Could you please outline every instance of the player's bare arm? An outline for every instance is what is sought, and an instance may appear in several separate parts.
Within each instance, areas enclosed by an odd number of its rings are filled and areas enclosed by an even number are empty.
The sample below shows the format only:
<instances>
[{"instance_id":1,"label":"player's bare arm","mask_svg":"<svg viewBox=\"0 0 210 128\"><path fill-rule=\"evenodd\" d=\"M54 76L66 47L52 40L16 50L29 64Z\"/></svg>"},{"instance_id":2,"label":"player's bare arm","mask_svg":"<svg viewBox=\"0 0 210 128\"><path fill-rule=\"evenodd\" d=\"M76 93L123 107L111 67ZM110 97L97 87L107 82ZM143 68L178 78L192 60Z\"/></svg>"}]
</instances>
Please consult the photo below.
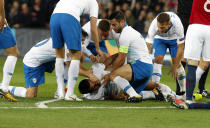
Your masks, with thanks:
<instances>
[{"instance_id":1,"label":"player's bare arm","mask_svg":"<svg viewBox=\"0 0 210 128\"><path fill-rule=\"evenodd\" d=\"M91 28L92 38L96 47L96 50L99 55L102 55L102 53L99 46L99 38L97 28L97 24L96 26L97 22L97 18L93 17L91 17L90 20Z\"/></svg>"},{"instance_id":2,"label":"player's bare arm","mask_svg":"<svg viewBox=\"0 0 210 128\"><path fill-rule=\"evenodd\" d=\"M146 43L148 48L149 53L152 53L152 49L153 45L152 43L147 43L149 42Z\"/></svg>"},{"instance_id":3,"label":"player's bare arm","mask_svg":"<svg viewBox=\"0 0 210 128\"><path fill-rule=\"evenodd\" d=\"M178 44L178 49L176 58L173 59L173 65L170 71L169 72L170 75L170 72L175 80L177 76L177 68L181 66L181 59L183 58L184 50L184 43L180 44Z\"/></svg>"},{"instance_id":4,"label":"player's bare arm","mask_svg":"<svg viewBox=\"0 0 210 128\"><path fill-rule=\"evenodd\" d=\"M5 17L4 3L4 0L0 0L0 28L2 31L3 33L4 29L4 25L6 24Z\"/></svg>"}]
</instances>

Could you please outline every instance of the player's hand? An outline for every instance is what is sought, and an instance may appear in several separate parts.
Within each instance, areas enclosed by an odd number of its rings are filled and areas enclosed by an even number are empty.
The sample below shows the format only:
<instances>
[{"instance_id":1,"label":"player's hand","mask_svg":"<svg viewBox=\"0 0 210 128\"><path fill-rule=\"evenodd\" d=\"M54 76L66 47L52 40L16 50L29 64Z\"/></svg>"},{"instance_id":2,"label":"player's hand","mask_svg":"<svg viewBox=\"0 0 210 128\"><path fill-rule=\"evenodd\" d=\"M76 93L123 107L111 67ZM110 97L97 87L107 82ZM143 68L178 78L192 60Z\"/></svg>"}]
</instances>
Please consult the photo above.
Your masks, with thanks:
<instances>
[{"instance_id":1,"label":"player's hand","mask_svg":"<svg viewBox=\"0 0 210 128\"><path fill-rule=\"evenodd\" d=\"M96 56L98 57L98 61L99 63L103 63L106 59L108 56L108 54L104 52L102 52L101 55Z\"/></svg>"},{"instance_id":2,"label":"player's hand","mask_svg":"<svg viewBox=\"0 0 210 128\"><path fill-rule=\"evenodd\" d=\"M96 84L101 84L99 79L94 75L93 74L89 76L89 79Z\"/></svg>"},{"instance_id":3,"label":"player's hand","mask_svg":"<svg viewBox=\"0 0 210 128\"><path fill-rule=\"evenodd\" d=\"M174 79L176 80L177 76L178 76L177 71L177 67L176 66L172 66L172 67L169 72L168 74L171 74Z\"/></svg>"},{"instance_id":4,"label":"player's hand","mask_svg":"<svg viewBox=\"0 0 210 128\"><path fill-rule=\"evenodd\" d=\"M91 55L89 57L91 61L91 62L95 63L99 61L98 60L97 56Z\"/></svg>"},{"instance_id":5,"label":"player's hand","mask_svg":"<svg viewBox=\"0 0 210 128\"><path fill-rule=\"evenodd\" d=\"M106 74L102 79L102 86L106 86L110 81L110 74Z\"/></svg>"}]
</instances>

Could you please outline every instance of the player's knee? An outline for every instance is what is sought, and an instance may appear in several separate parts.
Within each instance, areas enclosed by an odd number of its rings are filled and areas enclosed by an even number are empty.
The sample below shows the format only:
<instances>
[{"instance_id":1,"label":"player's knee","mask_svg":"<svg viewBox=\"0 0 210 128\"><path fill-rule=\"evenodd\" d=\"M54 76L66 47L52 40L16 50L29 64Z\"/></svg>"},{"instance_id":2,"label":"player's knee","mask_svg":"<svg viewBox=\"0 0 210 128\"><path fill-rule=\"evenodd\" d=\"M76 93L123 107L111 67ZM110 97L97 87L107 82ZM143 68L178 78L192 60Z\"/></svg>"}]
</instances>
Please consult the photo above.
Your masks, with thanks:
<instances>
[{"instance_id":1,"label":"player's knee","mask_svg":"<svg viewBox=\"0 0 210 128\"><path fill-rule=\"evenodd\" d=\"M32 98L37 97L37 87L29 87L31 88L27 88L26 97L28 98Z\"/></svg>"},{"instance_id":2,"label":"player's knee","mask_svg":"<svg viewBox=\"0 0 210 128\"><path fill-rule=\"evenodd\" d=\"M32 98L37 97L37 94L33 93L26 93L26 98Z\"/></svg>"},{"instance_id":3,"label":"player's knee","mask_svg":"<svg viewBox=\"0 0 210 128\"><path fill-rule=\"evenodd\" d=\"M198 66L198 61L196 60L187 60L188 65L197 66Z\"/></svg>"},{"instance_id":4,"label":"player's knee","mask_svg":"<svg viewBox=\"0 0 210 128\"><path fill-rule=\"evenodd\" d=\"M110 76L110 80L113 81L117 76L115 74L111 74Z\"/></svg>"},{"instance_id":5,"label":"player's knee","mask_svg":"<svg viewBox=\"0 0 210 128\"><path fill-rule=\"evenodd\" d=\"M154 62L155 60L155 63L159 64L163 64L163 56L156 56Z\"/></svg>"},{"instance_id":6,"label":"player's knee","mask_svg":"<svg viewBox=\"0 0 210 128\"><path fill-rule=\"evenodd\" d=\"M71 56L72 60L80 60L81 56L81 51L71 50Z\"/></svg>"}]
</instances>

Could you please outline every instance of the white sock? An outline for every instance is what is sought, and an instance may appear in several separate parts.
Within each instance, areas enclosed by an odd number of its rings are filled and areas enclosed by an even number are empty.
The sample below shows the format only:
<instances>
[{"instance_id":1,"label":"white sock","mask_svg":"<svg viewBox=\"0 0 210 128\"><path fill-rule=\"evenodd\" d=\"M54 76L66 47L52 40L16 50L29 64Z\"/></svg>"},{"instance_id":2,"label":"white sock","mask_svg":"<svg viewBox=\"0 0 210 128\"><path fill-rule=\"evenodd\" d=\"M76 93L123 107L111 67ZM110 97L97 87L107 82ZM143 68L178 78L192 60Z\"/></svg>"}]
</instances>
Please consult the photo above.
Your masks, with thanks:
<instances>
[{"instance_id":1,"label":"white sock","mask_svg":"<svg viewBox=\"0 0 210 128\"><path fill-rule=\"evenodd\" d=\"M69 67L66 65L64 65L64 82L66 85L68 78L68 73Z\"/></svg>"},{"instance_id":2,"label":"white sock","mask_svg":"<svg viewBox=\"0 0 210 128\"><path fill-rule=\"evenodd\" d=\"M113 81L117 86L124 90L124 92L125 92L131 97L135 96L139 96L140 95L136 93L136 92L126 79L123 78L119 76L115 77L115 79Z\"/></svg>"},{"instance_id":3,"label":"white sock","mask_svg":"<svg viewBox=\"0 0 210 128\"><path fill-rule=\"evenodd\" d=\"M26 93L27 89L23 87L21 87L9 86L9 89L10 93L14 95L15 96L22 97L26 97Z\"/></svg>"},{"instance_id":4,"label":"white sock","mask_svg":"<svg viewBox=\"0 0 210 128\"><path fill-rule=\"evenodd\" d=\"M177 79L180 87L180 90L181 92L186 91L186 78L185 71L182 65L177 69L178 77Z\"/></svg>"},{"instance_id":5,"label":"white sock","mask_svg":"<svg viewBox=\"0 0 210 128\"><path fill-rule=\"evenodd\" d=\"M64 91L64 59L62 58L56 58L55 68L56 74L57 86L58 84L57 88L57 91L61 90Z\"/></svg>"},{"instance_id":6,"label":"white sock","mask_svg":"<svg viewBox=\"0 0 210 128\"><path fill-rule=\"evenodd\" d=\"M74 90L77 80L79 73L80 60L72 60L68 71L68 84L67 89L68 87L66 95L67 94L69 96L75 95L74 94Z\"/></svg>"},{"instance_id":7,"label":"white sock","mask_svg":"<svg viewBox=\"0 0 210 128\"><path fill-rule=\"evenodd\" d=\"M153 99L157 99L155 97L155 94L151 91L143 91L141 92L143 96L143 100Z\"/></svg>"},{"instance_id":8,"label":"white sock","mask_svg":"<svg viewBox=\"0 0 210 128\"><path fill-rule=\"evenodd\" d=\"M153 72L152 77L152 81L156 83L160 83L161 76L162 68L162 64L160 64L154 63L153 66Z\"/></svg>"},{"instance_id":9,"label":"white sock","mask_svg":"<svg viewBox=\"0 0 210 128\"><path fill-rule=\"evenodd\" d=\"M196 72L196 85L198 83L202 75L205 71L198 66Z\"/></svg>"},{"instance_id":10,"label":"white sock","mask_svg":"<svg viewBox=\"0 0 210 128\"><path fill-rule=\"evenodd\" d=\"M14 72L15 67L17 59L17 57L13 56L8 56L5 62L3 69L3 75L2 86L5 86L2 88L4 92L7 92L8 91L8 87L11 80L12 76Z\"/></svg>"}]
</instances>

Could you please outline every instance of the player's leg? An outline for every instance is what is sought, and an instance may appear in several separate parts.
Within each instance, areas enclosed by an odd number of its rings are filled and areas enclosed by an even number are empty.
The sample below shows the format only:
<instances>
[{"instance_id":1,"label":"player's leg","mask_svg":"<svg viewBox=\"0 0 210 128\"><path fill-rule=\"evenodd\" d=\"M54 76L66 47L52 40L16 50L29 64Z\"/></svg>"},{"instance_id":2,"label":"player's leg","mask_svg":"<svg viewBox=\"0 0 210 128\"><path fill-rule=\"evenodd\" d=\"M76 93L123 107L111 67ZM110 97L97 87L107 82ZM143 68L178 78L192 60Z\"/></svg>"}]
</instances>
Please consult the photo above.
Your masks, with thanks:
<instances>
[{"instance_id":1,"label":"player's leg","mask_svg":"<svg viewBox=\"0 0 210 128\"><path fill-rule=\"evenodd\" d=\"M30 98L37 97L38 87L29 87L28 89L27 87L26 96L28 98Z\"/></svg>"},{"instance_id":2,"label":"player's leg","mask_svg":"<svg viewBox=\"0 0 210 128\"><path fill-rule=\"evenodd\" d=\"M199 66L200 68L205 70L209 67L210 61L210 50L209 52L210 46L210 42L209 44L210 40L210 33L209 35L210 29L209 31L210 27L208 26L202 26L204 31L202 35L203 35L204 42L203 47L202 56L203 60L201 60L201 64L202 63L205 65L202 67ZM204 96L208 97L206 96L208 96L208 91L206 90L204 91L203 92ZM206 74L207 76L207 73Z\"/></svg>"},{"instance_id":3,"label":"player's leg","mask_svg":"<svg viewBox=\"0 0 210 128\"><path fill-rule=\"evenodd\" d=\"M65 100L72 100L81 101L81 99L77 98L78 97L74 94L74 90L79 73L80 60L81 56L81 49L82 37L82 33L80 24L76 18L70 15L66 14L66 16L64 13L63 18L65 18L61 21L63 22L60 27L61 29L64 41L66 44L68 50L69 48L69 52L71 56L71 63L68 72L68 83L67 88L68 88L67 92L65 96Z\"/></svg>"},{"instance_id":4,"label":"player's leg","mask_svg":"<svg viewBox=\"0 0 210 128\"><path fill-rule=\"evenodd\" d=\"M209 69L209 67L208 67L201 77L200 81L199 79L199 84L197 92L198 93L202 94L203 97L210 98L210 92L209 94L208 90L205 89L206 80L208 75Z\"/></svg>"},{"instance_id":5,"label":"player's leg","mask_svg":"<svg viewBox=\"0 0 210 128\"><path fill-rule=\"evenodd\" d=\"M172 62L173 66L178 63L177 61L183 57L184 46L183 42L182 44L177 44L177 40L171 40L167 41L167 42L169 46L169 49L172 60ZM178 83L180 90L181 94L183 95L185 93L186 87L186 81L185 70L181 63L180 62L177 68L177 80L179 84Z\"/></svg>"},{"instance_id":6,"label":"player's leg","mask_svg":"<svg viewBox=\"0 0 210 128\"><path fill-rule=\"evenodd\" d=\"M196 73L196 85L198 83L201 77L205 71L205 69L206 71L209 66L209 63L203 60L203 58L201 57L199 65L197 68Z\"/></svg>"},{"instance_id":7,"label":"player's leg","mask_svg":"<svg viewBox=\"0 0 210 128\"><path fill-rule=\"evenodd\" d=\"M154 57L155 55L154 65L153 63L153 68L152 81L158 83L159 83L161 78L162 72L162 66L164 57L166 53L167 47L163 42L165 41L161 39L154 39L154 46L153 46L155 50Z\"/></svg>"},{"instance_id":8,"label":"player's leg","mask_svg":"<svg viewBox=\"0 0 210 128\"><path fill-rule=\"evenodd\" d=\"M64 90L64 50L65 52L64 47L60 48L57 48L56 51L56 58L55 69L56 75L57 87L58 97L59 99L63 99L65 95Z\"/></svg>"},{"instance_id":9,"label":"player's leg","mask_svg":"<svg viewBox=\"0 0 210 128\"><path fill-rule=\"evenodd\" d=\"M2 86L1 86L4 92L7 92L8 91L8 87L12 76L14 71L17 59L17 58L19 54L16 44L16 41L9 27L5 27L4 31L5 32L1 33L0 40L0 49L5 49L6 52L8 57L7 58L4 65L3 70L3 75Z\"/></svg>"},{"instance_id":10,"label":"player's leg","mask_svg":"<svg viewBox=\"0 0 210 128\"><path fill-rule=\"evenodd\" d=\"M15 46L5 49L6 52L8 56L5 62L3 69L3 74L2 87L4 88L2 88L4 92L8 91L8 87L11 80L12 76L14 72L15 67L18 55L18 50L16 44Z\"/></svg>"},{"instance_id":11,"label":"player's leg","mask_svg":"<svg viewBox=\"0 0 210 128\"><path fill-rule=\"evenodd\" d=\"M71 62L68 72L68 79L67 92L65 96L65 100L71 100L82 101L79 98L78 99L74 93L74 89L78 78L79 72L80 63L81 51L71 50L70 49L71 56L71 60L72 58Z\"/></svg>"},{"instance_id":12,"label":"player's leg","mask_svg":"<svg viewBox=\"0 0 210 128\"><path fill-rule=\"evenodd\" d=\"M26 95L27 89L23 87L11 86L9 86L9 92L13 95L19 97L26 97Z\"/></svg>"},{"instance_id":13,"label":"player's leg","mask_svg":"<svg viewBox=\"0 0 210 128\"><path fill-rule=\"evenodd\" d=\"M0 40L0 49L5 49L8 56L5 62L3 69L3 76L2 85L0 87L1 92L4 96L4 97L13 101L15 101L17 100L13 98L8 91L8 87L12 76L14 71L18 55L18 50L16 45L16 41L9 27L5 27L4 30L5 31L1 33Z\"/></svg>"},{"instance_id":14,"label":"player's leg","mask_svg":"<svg viewBox=\"0 0 210 128\"><path fill-rule=\"evenodd\" d=\"M131 97L136 96L140 96L134 89L130 84L129 81L133 80L132 79L132 69L130 65L131 64L126 64L126 65L119 68L113 72L111 74L110 79L118 86Z\"/></svg>"},{"instance_id":15,"label":"player's leg","mask_svg":"<svg viewBox=\"0 0 210 128\"><path fill-rule=\"evenodd\" d=\"M65 14L60 14L56 13L51 16L50 23L50 32L53 42L53 48L57 49L56 50L56 61L55 66L56 76L58 92L59 99L63 99L64 97L64 83L63 79L64 69L64 56L65 52L64 47L64 42L63 33L61 29L61 24L63 24L62 21L66 21L66 19L63 19L63 18Z\"/></svg>"},{"instance_id":16,"label":"player's leg","mask_svg":"<svg viewBox=\"0 0 210 128\"><path fill-rule=\"evenodd\" d=\"M180 90L180 86L177 79L176 80L176 94L179 95L183 95L183 94ZM185 69L187 60L183 58L182 57L181 63L184 69Z\"/></svg>"},{"instance_id":17,"label":"player's leg","mask_svg":"<svg viewBox=\"0 0 210 128\"><path fill-rule=\"evenodd\" d=\"M187 31L185 43L185 47L184 56L187 60L188 66L187 65L188 69L186 80L186 102L190 103L191 102L192 102L193 97L193 93L196 83L196 77L197 61L201 60L200 59L200 55L202 50L203 45L203 41L201 40L202 34L202 30L199 25L194 24L189 26Z\"/></svg>"}]
</instances>

